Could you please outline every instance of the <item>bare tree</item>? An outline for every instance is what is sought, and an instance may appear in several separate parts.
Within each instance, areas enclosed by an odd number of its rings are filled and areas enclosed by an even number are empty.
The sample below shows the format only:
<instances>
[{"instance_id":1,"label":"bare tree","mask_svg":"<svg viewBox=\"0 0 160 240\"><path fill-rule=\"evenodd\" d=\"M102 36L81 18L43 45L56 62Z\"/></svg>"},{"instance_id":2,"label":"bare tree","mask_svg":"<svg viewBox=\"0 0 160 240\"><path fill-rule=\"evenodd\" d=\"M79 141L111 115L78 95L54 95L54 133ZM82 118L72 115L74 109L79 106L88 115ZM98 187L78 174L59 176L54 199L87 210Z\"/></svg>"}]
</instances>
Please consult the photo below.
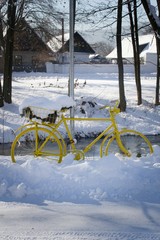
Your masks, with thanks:
<instances>
[{"instance_id":1,"label":"bare tree","mask_svg":"<svg viewBox=\"0 0 160 240\"><path fill-rule=\"evenodd\" d=\"M3 106L3 100L8 103L12 103L12 61L13 55L14 39L14 35L15 27L19 20L24 16L28 21L35 29L39 34L42 33L40 37L44 39L42 40L50 39L51 36L53 36L53 31L51 31L51 27L55 26L55 29L57 29L57 24L61 22L61 18L62 14L60 12L56 12L54 8L54 1L46 0L39 1L37 0L5 0L0 2L0 12L3 6L5 8L4 12L6 13L7 21L1 13L0 16L0 43L2 50L3 48L4 64L3 89L3 92L0 84L0 107ZM3 30L3 22L5 22L5 27L7 28L7 32L4 41ZM54 33L55 35L55 30Z\"/></svg>"},{"instance_id":2,"label":"bare tree","mask_svg":"<svg viewBox=\"0 0 160 240\"><path fill-rule=\"evenodd\" d=\"M3 94L4 100L6 103L10 103L13 101L11 100L12 94L12 64L13 52L14 36L14 32L16 16L16 6L17 0L8 0L7 17L7 23L8 27L6 37L5 57L4 60L4 77L3 90Z\"/></svg>"},{"instance_id":3,"label":"bare tree","mask_svg":"<svg viewBox=\"0 0 160 240\"><path fill-rule=\"evenodd\" d=\"M160 78L160 1L158 0L157 1L157 9L158 13L157 15L156 8L152 5L151 4L149 0L141 0L144 8L155 34L157 47L157 74L156 89L155 100L155 104L158 105L160 104L159 101L159 96Z\"/></svg>"},{"instance_id":4,"label":"bare tree","mask_svg":"<svg viewBox=\"0 0 160 240\"><path fill-rule=\"evenodd\" d=\"M3 29L3 15L1 11L1 10L5 4L6 2L6 0L4 0L0 2L0 49L3 56L4 54L4 44ZM4 106L3 95L1 80L0 78L0 107L3 107Z\"/></svg>"},{"instance_id":5,"label":"bare tree","mask_svg":"<svg viewBox=\"0 0 160 240\"><path fill-rule=\"evenodd\" d=\"M90 9L90 13L86 14L86 18L89 20L90 24L93 22L94 26L99 30L99 26L104 29L105 28L109 29L109 27L116 23L117 25L117 31L116 40L118 40L117 49L119 48L119 55L118 59L119 71L120 76L119 77L119 82L120 80L119 86L121 86L120 95L122 94L122 98L124 98L124 84L122 79L123 77L123 61L120 60L121 56L120 52L121 52L120 42L121 40L119 34L121 37L126 36L131 34L133 48L134 56L133 54L134 59L135 77L136 86L137 92L137 101L138 105L142 103L142 91L140 71L140 60L139 37L139 32L141 28L145 29L150 25L146 23L146 18L143 18L145 15L142 10L141 0L126 0L121 2L117 1L98 1L96 7L94 6ZM125 20L129 16L130 20L130 24L125 27L120 26L120 22ZM120 4L125 5L122 13L118 16L114 13L117 11L121 12ZM127 4L128 6L128 13L126 9ZM118 8L119 5L119 10ZM86 10L87 11L88 7ZM139 17L140 14L140 19Z\"/></svg>"},{"instance_id":6,"label":"bare tree","mask_svg":"<svg viewBox=\"0 0 160 240\"><path fill-rule=\"evenodd\" d=\"M23 16L32 27L38 33L41 38L47 42L48 41L53 37L54 37L60 33L62 26L62 17L66 22L66 18L63 13L58 10L60 9L56 9L56 2L55 0L49 1L51 0L40 0L42 1L36 0L25 0L25 2L23 12Z\"/></svg>"},{"instance_id":7,"label":"bare tree","mask_svg":"<svg viewBox=\"0 0 160 240\"><path fill-rule=\"evenodd\" d=\"M11 103L12 101L12 66L14 39L14 33L16 22L22 15L24 3L25 0L22 0L18 2L17 0L6 0L8 1L3 1L7 4L6 9L7 9L6 12L7 17L6 22L4 17L3 20L6 23L5 27L7 28L5 39L5 42L3 35L0 36L1 40L1 46L3 46L4 66L3 85L3 98L6 103ZM1 27L3 27L2 20L1 22Z\"/></svg>"},{"instance_id":8,"label":"bare tree","mask_svg":"<svg viewBox=\"0 0 160 240\"><path fill-rule=\"evenodd\" d=\"M0 80L0 107L3 107L4 105L3 99L3 95L1 83L1 78Z\"/></svg>"},{"instance_id":9,"label":"bare tree","mask_svg":"<svg viewBox=\"0 0 160 240\"><path fill-rule=\"evenodd\" d=\"M142 104L142 94L141 87L140 70L140 59L139 44L138 27L137 10L137 1L135 0L132 2L129 0L127 1L129 14L130 21L131 37L132 41L133 51L134 62L135 76L137 92L137 95L138 105Z\"/></svg>"},{"instance_id":10,"label":"bare tree","mask_svg":"<svg viewBox=\"0 0 160 240\"><path fill-rule=\"evenodd\" d=\"M120 105L120 109L121 111L125 111L126 109L126 101L125 97L124 82L124 72L123 67L122 50L121 36L122 34L122 9L123 3L122 5L123 0L118 0L117 11L117 34L116 38L117 44L117 59L119 74L119 91Z\"/></svg>"}]
</instances>

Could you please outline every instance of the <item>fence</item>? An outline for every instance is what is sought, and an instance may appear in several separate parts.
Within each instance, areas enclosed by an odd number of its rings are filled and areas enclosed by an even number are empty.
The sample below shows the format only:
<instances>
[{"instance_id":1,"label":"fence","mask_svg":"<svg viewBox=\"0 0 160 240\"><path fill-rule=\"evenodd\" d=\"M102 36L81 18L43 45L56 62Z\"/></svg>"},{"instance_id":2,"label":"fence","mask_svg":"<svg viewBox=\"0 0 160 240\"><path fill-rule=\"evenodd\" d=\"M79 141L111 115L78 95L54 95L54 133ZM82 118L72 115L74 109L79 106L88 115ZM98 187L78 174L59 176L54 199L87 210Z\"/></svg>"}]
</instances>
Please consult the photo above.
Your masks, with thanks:
<instances>
[{"instance_id":1,"label":"fence","mask_svg":"<svg viewBox=\"0 0 160 240\"><path fill-rule=\"evenodd\" d=\"M117 64L92 64L88 63L90 64L74 64L74 69L75 73L118 73L118 68ZM56 73L65 74L69 73L69 64L58 64L46 63L46 72L49 73ZM141 66L141 72L142 74L147 73L151 73L156 72L156 65L152 63L147 63L142 65ZM124 64L124 72L127 73L134 73L134 65L132 64Z\"/></svg>"}]
</instances>

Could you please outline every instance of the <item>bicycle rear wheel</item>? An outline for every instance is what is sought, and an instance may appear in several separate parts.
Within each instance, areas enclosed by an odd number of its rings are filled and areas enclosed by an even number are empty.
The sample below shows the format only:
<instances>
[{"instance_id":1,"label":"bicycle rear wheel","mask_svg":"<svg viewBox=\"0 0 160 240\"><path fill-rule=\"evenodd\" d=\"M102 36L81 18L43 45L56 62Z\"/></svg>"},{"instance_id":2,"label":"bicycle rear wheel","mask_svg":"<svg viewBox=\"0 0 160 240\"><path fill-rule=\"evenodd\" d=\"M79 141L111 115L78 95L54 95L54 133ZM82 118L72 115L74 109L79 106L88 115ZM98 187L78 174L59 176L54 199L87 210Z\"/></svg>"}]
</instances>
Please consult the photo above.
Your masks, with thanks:
<instances>
[{"instance_id":1,"label":"bicycle rear wheel","mask_svg":"<svg viewBox=\"0 0 160 240\"><path fill-rule=\"evenodd\" d=\"M116 136L112 136L108 141L107 145L105 145L106 141L107 141L107 137L102 141L102 145L101 148L103 148L102 151L104 155L107 155L111 153L119 153L125 155L136 157L140 157L145 156L148 154L149 154L153 153L153 149L151 144L147 137L142 134L139 132L133 130L123 129L123 130L119 132L119 139L117 142Z\"/></svg>"},{"instance_id":2,"label":"bicycle rear wheel","mask_svg":"<svg viewBox=\"0 0 160 240\"><path fill-rule=\"evenodd\" d=\"M26 129L17 135L11 147L11 157L13 162L22 162L22 163L27 160L27 155L33 156L33 158L44 157L42 158L54 160L58 162L61 162L64 155L66 155L65 149L63 149L61 142L56 135L50 130L49 129L37 126L38 127L33 127Z\"/></svg>"}]
</instances>

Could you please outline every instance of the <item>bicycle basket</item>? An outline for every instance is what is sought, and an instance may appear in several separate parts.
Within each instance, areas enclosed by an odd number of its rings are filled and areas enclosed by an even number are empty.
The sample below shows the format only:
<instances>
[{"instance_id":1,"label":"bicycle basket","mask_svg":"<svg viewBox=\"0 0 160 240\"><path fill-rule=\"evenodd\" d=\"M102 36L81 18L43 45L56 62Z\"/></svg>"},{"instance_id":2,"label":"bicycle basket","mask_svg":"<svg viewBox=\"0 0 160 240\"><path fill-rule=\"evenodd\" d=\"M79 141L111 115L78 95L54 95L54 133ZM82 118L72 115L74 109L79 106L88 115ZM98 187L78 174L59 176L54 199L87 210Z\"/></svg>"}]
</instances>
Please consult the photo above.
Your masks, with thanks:
<instances>
[{"instance_id":1,"label":"bicycle basket","mask_svg":"<svg viewBox=\"0 0 160 240\"><path fill-rule=\"evenodd\" d=\"M46 122L55 123L56 121L57 115L57 111L53 110L51 110L43 108L35 107L32 106L30 107L23 108L22 113L21 115L29 119L33 119L34 118L42 120L42 122Z\"/></svg>"}]
</instances>

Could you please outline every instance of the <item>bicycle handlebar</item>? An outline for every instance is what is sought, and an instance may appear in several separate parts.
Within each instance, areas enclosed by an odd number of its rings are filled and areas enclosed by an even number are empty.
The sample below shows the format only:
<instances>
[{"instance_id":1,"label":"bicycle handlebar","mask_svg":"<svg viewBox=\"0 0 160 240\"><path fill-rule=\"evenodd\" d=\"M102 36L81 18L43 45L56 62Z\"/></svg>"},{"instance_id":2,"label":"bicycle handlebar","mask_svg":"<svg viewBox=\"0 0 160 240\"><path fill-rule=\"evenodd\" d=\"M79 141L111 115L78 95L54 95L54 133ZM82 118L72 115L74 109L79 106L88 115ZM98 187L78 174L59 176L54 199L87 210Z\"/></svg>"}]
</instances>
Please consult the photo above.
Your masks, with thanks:
<instances>
[{"instance_id":1,"label":"bicycle handlebar","mask_svg":"<svg viewBox=\"0 0 160 240\"><path fill-rule=\"evenodd\" d=\"M110 113L114 113L117 114L120 112L120 108L118 107L119 103L119 101L116 101L115 105L113 107L111 106L106 105L100 108L101 109L103 109L108 108Z\"/></svg>"}]
</instances>

